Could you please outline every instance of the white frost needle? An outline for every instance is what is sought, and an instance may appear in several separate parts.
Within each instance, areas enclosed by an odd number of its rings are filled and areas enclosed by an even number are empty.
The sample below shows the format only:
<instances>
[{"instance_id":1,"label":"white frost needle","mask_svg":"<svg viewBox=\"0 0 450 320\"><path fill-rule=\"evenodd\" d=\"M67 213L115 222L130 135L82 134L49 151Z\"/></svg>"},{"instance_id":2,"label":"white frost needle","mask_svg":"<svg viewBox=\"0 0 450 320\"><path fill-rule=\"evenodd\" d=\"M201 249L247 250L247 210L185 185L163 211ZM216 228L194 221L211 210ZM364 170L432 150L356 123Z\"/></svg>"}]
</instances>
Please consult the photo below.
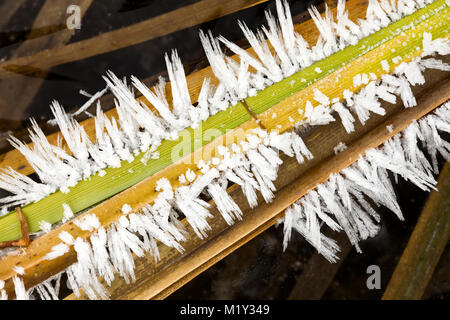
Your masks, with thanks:
<instances>
[{"instance_id":1,"label":"white frost needle","mask_svg":"<svg viewBox=\"0 0 450 320\"><path fill-rule=\"evenodd\" d=\"M16 300L29 300L30 298L28 293L25 289L24 283L22 279L23 278L17 277L19 276L15 276L13 277L14 289L15 287Z\"/></svg>"}]
</instances>

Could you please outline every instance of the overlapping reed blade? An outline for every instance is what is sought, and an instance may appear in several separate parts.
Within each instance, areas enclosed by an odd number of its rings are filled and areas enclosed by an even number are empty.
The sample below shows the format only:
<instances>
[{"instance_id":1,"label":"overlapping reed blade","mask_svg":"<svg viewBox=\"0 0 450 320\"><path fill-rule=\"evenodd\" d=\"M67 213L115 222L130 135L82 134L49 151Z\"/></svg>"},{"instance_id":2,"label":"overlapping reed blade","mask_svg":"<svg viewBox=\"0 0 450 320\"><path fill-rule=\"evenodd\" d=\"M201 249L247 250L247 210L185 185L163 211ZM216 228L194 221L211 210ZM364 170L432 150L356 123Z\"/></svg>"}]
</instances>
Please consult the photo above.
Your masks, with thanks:
<instances>
[{"instance_id":1,"label":"overlapping reed blade","mask_svg":"<svg viewBox=\"0 0 450 320\"><path fill-rule=\"evenodd\" d=\"M342 99L343 88L359 89L351 83L355 75L364 72L372 72L377 76L382 75L381 61L398 56L403 58L396 63L409 60L420 53L419 49L422 45L422 32L429 32L435 38L448 36L448 25L446 21L449 9L442 0L434 3L384 28L356 44L336 53L259 92L256 96L245 99L246 102L255 113L260 114L265 127L271 129L277 129L282 132L291 128L294 123L303 120L303 116L298 114L298 109L305 109L305 102L313 100L314 90L318 89L331 99L335 98ZM223 134L231 130L249 128L250 116L242 103L238 101L236 105L209 118L200 125L201 131L188 128L180 133L181 138L175 141L163 141L158 150L160 157L149 161L144 164L141 160L145 154L138 155L132 163L124 161L121 168L107 168L105 176L93 176L88 180L79 182L67 195L59 191L36 203L26 206L23 210L28 220L31 233L39 230L39 222L43 220L53 224L61 220L63 216L63 203L68 203L76 214L138 183L148 177L158 176L158 172L173 163L175 147L181 143L185 137L189 137L188 146L192 152L208 144L209 140L204 139L204 132L210 129L218 130ZM20 226L16 215L10 214L0 218L0 242L20 238ZM193 165L177 167L182 170L173 170L177 175L170 180L176 186L178 176L190 167L194 172L198 169ZM273 126L268 123L273 113L278 114ZM201 159L201 154L191 159ZM394 61L390 68L397 66ZM286 98L286 103L278 104ZM203 138L197 141L198 136ZM333 72L339 70L338 74Z\"/></svg>"}]
</instances>

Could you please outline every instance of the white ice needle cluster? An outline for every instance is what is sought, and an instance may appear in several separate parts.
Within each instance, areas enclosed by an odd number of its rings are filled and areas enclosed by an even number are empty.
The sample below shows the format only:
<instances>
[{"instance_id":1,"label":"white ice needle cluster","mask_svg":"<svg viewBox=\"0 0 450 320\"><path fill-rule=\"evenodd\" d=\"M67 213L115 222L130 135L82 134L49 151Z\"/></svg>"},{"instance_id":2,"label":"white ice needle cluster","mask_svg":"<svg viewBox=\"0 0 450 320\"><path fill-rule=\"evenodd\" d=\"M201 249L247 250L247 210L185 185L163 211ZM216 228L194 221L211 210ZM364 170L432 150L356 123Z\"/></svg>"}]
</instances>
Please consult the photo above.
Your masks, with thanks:
<instances>
[{"instance_id":1,"label":"white ice needle cluster","mask_svg":"<svg viewBox=\"0 0 450 320\"><path fill-rule=\"evenodd\" d=\"M316 9L312 8L310 12L320 32L319 41L312 48L294 29L289 7L286 1L276 0L277 19L267 11L267 26L255 33L241 22L240 26L255 52L255 57L224 38L215 39L212 35L201 32L200 37L214 73L219 82L215 88L208 78L204 80L196 107L192 104L182 63L175 51L165 57L172 92L173 104L169 106L165 90L165 82L162 78L152 91L136 78L132 76L132 84L155 108L150 109L136 98L133 88L109 71L104 78L108 87L94 95L74 114L66 114L60 104L55 101L50 105L55 118L53 122L57 124L68 147L68 151L62 148L61 143L52 146L34 120L29 134L33 143L32 148L11 136L11 142L25 157L39 177L39 183L11 169L4 170L0 175L0 187L13 194L0 200L2 211L6 213L11 207L22 206L39 200L58 190L66 193L80 181L96 174L103 175L106 167L120 167L122 161L132 161L140 152L146 152L145 159L158 157L157 149L163 139L176 139L181 129L197 126L199 122L274 83L349 45L431 2L427 0L409 0L383 1L370 0L366 18L355 23L348 19L344 0L338 2L338 11L336 22L327 7L325 18L321 17ZM95 118L96 140L91 141L82 126L72 117L84 111L107 91L114 93L118 117L107 118L98 104ZM223 54L219 40L240 56L240 63ZM426 50L438 45L441 54L449 51L436 41L428 37ZM271 53L268 43L276 50ZM250 73L250 66L256 71ZM364 113L359 115L364 118Z\"/></svg>"},{"instance_id":2,"label":"white ice needle cluster","mask_svg":"<svg viewBox=\"0 0 450 320\"><path fill-rule=\"evenodd\" d=\"M294 229L317 249L327 260L335 262L337 258L336 254L339 250L336 242L322 234L320 230L323 224L336 231L343 230L347 235L350 241L359 252L358 242L376 235L378 231L380 218L373 207L382 205L390 209L403 221L402 214L396 198L388 172L397 175L413 183L423 190L428 191L435 188L436 182L433 174L437 172L437 153L441 154L446 160L450 162L450 143L441 138L440 132L450 133L450 101L419 121L415 121L404 130L387 141L380 148L367 150L365 155L349 167L336 174L331 175L328 181L317 186L285 211L284 224L284 249L286 247ZM424 146L431 160L431 165L420 147L420 143Z\"/></svg>"}]
</instances>

